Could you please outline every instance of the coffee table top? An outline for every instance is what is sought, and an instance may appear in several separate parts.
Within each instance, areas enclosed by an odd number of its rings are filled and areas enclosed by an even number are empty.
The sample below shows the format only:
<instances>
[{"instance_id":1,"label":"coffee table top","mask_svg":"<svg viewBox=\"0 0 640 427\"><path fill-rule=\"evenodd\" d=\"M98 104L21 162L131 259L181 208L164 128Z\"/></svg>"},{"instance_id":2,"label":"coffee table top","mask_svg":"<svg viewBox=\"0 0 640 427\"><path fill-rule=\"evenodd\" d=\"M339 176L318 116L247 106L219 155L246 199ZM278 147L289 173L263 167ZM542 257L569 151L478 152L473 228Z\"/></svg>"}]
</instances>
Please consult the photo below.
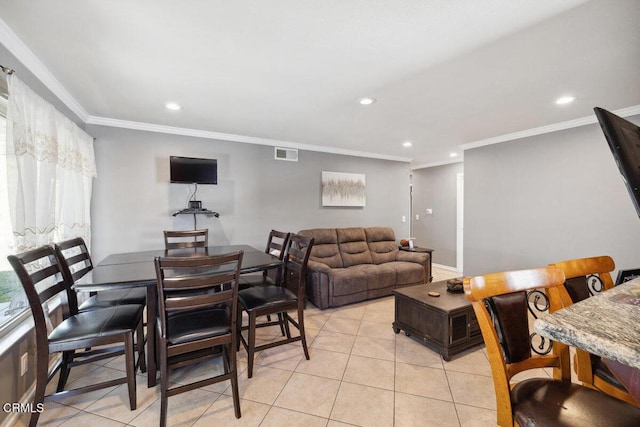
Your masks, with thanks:
<instances>
[{"instance_id":1,"label":"coffee table top","mask_svg":"<svg viewBox=\"0 0 640 427\"><path fill-rule=\"evenodd\" d=\"M470 303L467 299L464 293L453 293L448 291L446 285L446 280L427 284L423 284L399 288L392 291L394 294L403 296L417 301L443 311L448 312L470 306ZM437 292L441 295L437 297L429 296L427 292Z\"/></svg>"}]
</instances>

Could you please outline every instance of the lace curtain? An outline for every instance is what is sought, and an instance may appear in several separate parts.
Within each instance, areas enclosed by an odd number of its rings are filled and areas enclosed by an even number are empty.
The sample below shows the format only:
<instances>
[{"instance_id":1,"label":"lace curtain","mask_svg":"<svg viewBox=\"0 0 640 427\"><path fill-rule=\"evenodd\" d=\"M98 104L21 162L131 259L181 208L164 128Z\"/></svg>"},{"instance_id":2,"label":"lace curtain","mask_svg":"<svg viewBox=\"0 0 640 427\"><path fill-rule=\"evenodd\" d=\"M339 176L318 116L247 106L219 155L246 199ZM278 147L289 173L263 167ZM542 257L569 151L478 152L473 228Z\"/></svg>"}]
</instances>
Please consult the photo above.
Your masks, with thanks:
<instances>
[{"instance_id":1,"label":"lace curtain","mask_svg":"<svg viewBox=\"0 0 640 427\"><path fill-rule=\"evenodd\" d=\"M90 205L93 177L97 176L93 146L93 138L31 90L14 75L8 76L9 97L7 111L7 133L5 150L7 167L7 190L11 223L14 240L12 250L16 253L77 236L83 237L90 244Z\"/></svg>"}]
</instances>

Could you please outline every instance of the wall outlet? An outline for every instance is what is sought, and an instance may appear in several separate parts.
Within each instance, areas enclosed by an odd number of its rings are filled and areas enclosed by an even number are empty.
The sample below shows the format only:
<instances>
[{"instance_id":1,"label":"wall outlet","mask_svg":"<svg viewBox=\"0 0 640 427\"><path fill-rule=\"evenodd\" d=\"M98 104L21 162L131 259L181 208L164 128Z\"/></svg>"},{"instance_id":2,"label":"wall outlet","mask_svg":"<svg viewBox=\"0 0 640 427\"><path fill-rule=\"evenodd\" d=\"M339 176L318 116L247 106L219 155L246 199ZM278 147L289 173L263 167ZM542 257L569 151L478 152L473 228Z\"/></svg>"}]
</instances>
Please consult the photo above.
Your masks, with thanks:
<instances>
[{"instance_id":1,"label":"wall outlet","mask_svg":"<svg viewBox=\"0 0 640 427\"><path fill-rule=\"evenodd\" d=\"M402 223L405 223L406 221L406 216L402 216L401 221L402 219Z\"/></svg>"},{"instance_id":2,"label":"wall outlet","mask_svg":"<svg viewBox=\"0 0 640 427\"><path fill-rule=\"evenodd\" d=\"M20 375L23 376L25 375L28 369L28 353L25 353L21 356L20 361Z\"/></svg>"},{"instance_id":3,"label":"wall outlet","mask_svg":"<svg viewBox=\"0 0 640 427\"><path fill-rule=\"evenodd\" d=\"M416 214L416 220L419 220L420 218L419 214Z\"/></svg>"}]
</instances>

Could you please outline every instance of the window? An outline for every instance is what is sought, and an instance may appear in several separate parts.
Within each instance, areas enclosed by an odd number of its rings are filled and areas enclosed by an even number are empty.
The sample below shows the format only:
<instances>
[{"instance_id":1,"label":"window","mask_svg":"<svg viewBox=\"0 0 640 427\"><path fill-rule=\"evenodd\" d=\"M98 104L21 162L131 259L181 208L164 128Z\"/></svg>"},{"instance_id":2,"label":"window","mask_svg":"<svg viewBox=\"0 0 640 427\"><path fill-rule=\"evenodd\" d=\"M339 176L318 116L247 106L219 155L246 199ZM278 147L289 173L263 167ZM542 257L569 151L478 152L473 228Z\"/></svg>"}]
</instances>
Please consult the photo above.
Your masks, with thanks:
<instances>
[{"instance_id":1,"label":"window","mask_svg":"<svg viewBox=\"0 0 640 427\"><path fill-rule=\"evenodd\" d=\"M18 317L20 313L27 309L26 296L17 277L9 263L6 257L14 252L8 243L13 241L9 213L9 203L7 189L7 177L6 152L5 152L7 100L6 81L0 78L0 172L0 218L0 330L6 327L11 320Z\"/></svg>"},{"instance_id":2,"label":"window","mask_svg":"<svg viewBox=\"0 0 640 427\"><path fill-rule=\"evenodd\" d=\"M2 110L0 125L0 197L0 330L7 330L28 316L28 305L21 285L5 257L9 254L24 252L44 245L80 236L90 245L90 207L92 180L96 175L93 145L93 138L18 79L14 74L10 74L6 81L0 78L0 91L6 94L0 103Z\"/></svg>"}]
</instances>

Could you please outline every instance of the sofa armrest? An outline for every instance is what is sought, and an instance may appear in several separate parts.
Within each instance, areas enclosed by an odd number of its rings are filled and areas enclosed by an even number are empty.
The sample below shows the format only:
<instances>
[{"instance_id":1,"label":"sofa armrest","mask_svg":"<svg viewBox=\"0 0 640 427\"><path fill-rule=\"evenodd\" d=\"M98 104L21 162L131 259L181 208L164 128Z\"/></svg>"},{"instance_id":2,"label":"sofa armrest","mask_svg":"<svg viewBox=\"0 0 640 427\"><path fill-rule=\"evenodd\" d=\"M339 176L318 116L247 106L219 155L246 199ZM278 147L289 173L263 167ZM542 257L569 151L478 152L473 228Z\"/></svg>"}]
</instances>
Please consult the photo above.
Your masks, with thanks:
<instances>
[{"instance_id":1,"label":"sofa armrest","mask_svg":"<svg viewBox=\"0 0 640 427\"><path fill-rule=\"evenodd\" d=\"M331 268L325 263L309 260L307 266L306 289L306 293L307 299L320 309L324 309L330 307L330 298L329 279Z\"/></svg>"},{"instance_id":2,"label":"sofa armrest","mask_svg":"<svg viewBox=\"0 0 640 427\"><path fill-rule=\"evenodd\" d=\"M396 256L396 261L413 262L425 265L428 263L430 257L429 253L423 252L411 252L399 250Z\"/></svg>"},{"instance_id":3,"label":"sofa armrest","mask_svg":"<svg viewBox=\"0 0 640 427\"><path fill-rule=\"evenodd\" d=\"M424 283L429 283L432 275L431 266L430 254L426 252L411 252L399 250L396 256L396 261L411 262L417 263L423 266L425 274L424 279Z\"/></svg>"}]
</instances>

